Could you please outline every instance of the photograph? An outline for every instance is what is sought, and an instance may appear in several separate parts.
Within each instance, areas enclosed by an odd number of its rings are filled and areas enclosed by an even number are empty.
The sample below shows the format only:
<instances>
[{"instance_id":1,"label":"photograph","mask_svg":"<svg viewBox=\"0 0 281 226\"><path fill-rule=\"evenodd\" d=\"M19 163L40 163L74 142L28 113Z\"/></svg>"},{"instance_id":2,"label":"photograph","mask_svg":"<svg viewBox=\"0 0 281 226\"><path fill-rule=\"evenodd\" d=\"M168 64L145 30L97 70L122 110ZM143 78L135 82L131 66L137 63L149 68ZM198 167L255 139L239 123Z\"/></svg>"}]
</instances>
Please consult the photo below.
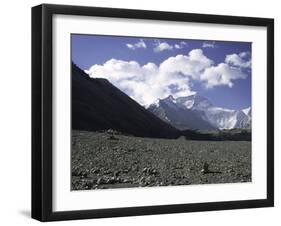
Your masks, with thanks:
<instances>
[{"instance_id":1,"label":"photograph","mask_svg":"<svg viewBox=\"0 0 281 226\"><path fill-rule=\"evenodd\" d=\"M122 8L113 8L77 5L42 4L32 7L32 39L31 98L32 105L31 202L31 218L44 222L54 221L137 216L270 207L274 207L274 19L221 13L209 14L184 12Z\"/></svg>"},{"instance_id":2,"label":"photograph","mask_svg":"<svg viewBox=\"0 0 281 226\"><path fill-rule=\"evenodd\" d=\"M71 177L71 191L80 190L168 186L234 183L252 182L251 160L252 156L251 143L252 107L252 43L248 42L154 37L135 37L72 33L71 38Z\"/></svg>"}]
</instances>

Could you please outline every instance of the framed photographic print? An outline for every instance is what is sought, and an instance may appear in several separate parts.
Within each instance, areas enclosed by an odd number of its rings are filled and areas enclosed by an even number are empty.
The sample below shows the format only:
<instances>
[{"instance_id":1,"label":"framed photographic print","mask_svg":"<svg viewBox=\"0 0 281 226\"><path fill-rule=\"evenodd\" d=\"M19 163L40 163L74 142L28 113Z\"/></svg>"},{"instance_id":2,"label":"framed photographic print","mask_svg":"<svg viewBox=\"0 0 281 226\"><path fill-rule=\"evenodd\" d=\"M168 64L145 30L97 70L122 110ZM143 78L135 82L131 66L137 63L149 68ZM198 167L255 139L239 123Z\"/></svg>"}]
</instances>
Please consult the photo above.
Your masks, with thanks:
<instances>
[{"instance_id":1,"label":"framed photographic print","mask_svg":"<svg viewBox=\"0 0 281 226\"><path fill-rule=\"evenodd\" d=\"M156 214L265 207L274 205L274 55L274 19L194 14L183 13L43 4L32 8L32 217L41 221L47 221Z\"/></svg>"}]
</instances>

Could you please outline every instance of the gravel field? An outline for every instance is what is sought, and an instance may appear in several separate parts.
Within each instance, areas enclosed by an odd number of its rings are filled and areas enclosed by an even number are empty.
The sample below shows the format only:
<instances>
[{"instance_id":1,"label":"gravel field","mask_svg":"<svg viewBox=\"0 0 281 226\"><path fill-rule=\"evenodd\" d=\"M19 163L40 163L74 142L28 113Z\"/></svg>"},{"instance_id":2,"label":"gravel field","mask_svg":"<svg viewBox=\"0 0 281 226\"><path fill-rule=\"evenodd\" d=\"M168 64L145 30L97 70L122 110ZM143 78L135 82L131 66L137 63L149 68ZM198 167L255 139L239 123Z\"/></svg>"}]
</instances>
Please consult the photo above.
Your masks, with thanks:
<instances>
[{"instance_id":1,"label":"gravel field","mask_svg":"<svg viewBox=\"0 0 281 226\"><path fill-rule=\"evenodd\" d=\"M178 185L201 184L251 182L251 141L199 141L187 140L183 137L176 139L159 139L135 137L118 133L110 130L102 132L91 132L72 130L72 150L71 161L72 173L71 190L118 188L146 186L159 186Z\"/></svg>"}]
</instances>

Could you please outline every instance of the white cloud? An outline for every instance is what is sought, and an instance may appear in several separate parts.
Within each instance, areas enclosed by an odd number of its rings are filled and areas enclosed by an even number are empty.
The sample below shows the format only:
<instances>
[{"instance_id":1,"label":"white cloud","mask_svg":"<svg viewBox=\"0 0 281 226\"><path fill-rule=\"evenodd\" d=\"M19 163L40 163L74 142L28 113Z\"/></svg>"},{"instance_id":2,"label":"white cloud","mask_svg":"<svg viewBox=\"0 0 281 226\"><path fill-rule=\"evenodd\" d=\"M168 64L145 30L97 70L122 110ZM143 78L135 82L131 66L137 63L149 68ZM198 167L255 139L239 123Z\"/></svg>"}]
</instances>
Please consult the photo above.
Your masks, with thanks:
<instances>
[{"instance_id":1,"label":"white cloud","mask_svg":"<svg viewBox=\"0 0 281 226\"><path fill-rule=\"evenodd\" d=\"M243 52L239 53L239 56L242 58L250 57L251 53L250 55L250 52L246 51L247 52Z\"/></svg>"},{"instance_id":2,"label":"white cloud","mask_svg":"<svg viewBox=\"0 0 281 226\"><path fill-rule=\"evenodd\" d=\"M173 45L170 44L166 42L162 42L158 40L155 40L155 44L154 44L155 46L153 50L155 51L153 52L161 52L167 50L179 49L183 49L188 44L184 41L182 41Z\"/></svg>"},{"instance_id":3,"label":"white cloud","mask_svg":"<svg viewBox=\"0 0 281 226\"><path fill-rule=\"evenodd\" d=\"M216 47L215 42L215 41L211 42L203 42L202 47L205 48L215 48Z\"/></svg>"},{"instance_id":4,"label":"white cloud","mask_svg":"<svg viewBox=\"0 0 281 226\"><path fill-rule=\"evenodd\" d=\"M195 49L190 51L187 55L179 55L168 58L158 65L153 63L149 63L142 65L135 61L127 61L112 59L106 62L102 65L95 64L86 71L91 77L100 78L106 78L113 84L139 103L146 106L154 102L159 98L163 98L173 94L174 97L187 96L193 94L191 83L194 81L201 81L209 88L221 85L226 85L230 87L233 85L233 80L238 79L245 78L247 75L243 73L240 69L224 63L214 66L212 60L205 56L201 49Z\"/></svg>"},{"instance_id":5,"label":"white cloud","mask_svg":"<svg viewBox=\"0 0 281 226\"><path fill-rule=\"evenodd\" d=\"M236 67L230 66L228 64L224 63L220 63L220 64L206 68L206 70L201 74L200 79L201 81L205 81L207 89L208 88L212 88L215 86L219 86L226 85L230 87L234 86L233 85L233 80L240 79L245 79L247 76L241 69Z\"/></svg>"},{"instance_id":6,"label":"white cloud","mask_svg":"<svg viewBox=\"0 0 281 226\"><path fill-rule=\"evenodd\" d=\"M200 73L206 68L212 65L213 61L206 57L201 49L195 49L190 51L188 55L178 55L175 57L171 57L167 59L161 63L159 68L160 70L166 72L164 73L177 74L187 76L193 79L199 79Z\"/></svg>"},{"instance_id":7,"label":"white cloud","mask_svg":"<svg viewBox=\"0 0 281 226\"><path fill-rule=\"evenodd\" d=\"M174 45L175 49L181 49L185 47L186 45L187 47L187 43L185 41L181 41L181 42Z\"/></svg>"},{"instance_id":8,"label":"white cloud","mask_svg":"<svg viewBox=\"0 0 281 226\"><path fill-rule=\"evenodd\" d=\"M234 66L245 68L249 68L251 67L251 63L250 54L249 52L242 52L238 54L231 54L226 56L225 61L227 63Z\"/></svg>"},{"instance_id":9,"label":"white cloud","mask_svg":"<svg viewBox=\"0 0 281 226\"><path fill-rule=\"evenodd\" d=\"M161 52L167 50L173 50L173 46L169 44L166 42L160 42L158 39L155 44L155 46L153 50L155 51L153 52Z\"/></svg>"},{"instance_id":10,"label":"white cloud","mask_svg":"<svg viewBox=\"0 0 281 226\"><path fill-rule=\"evenodd\" d=\"M141 39L140 38L139 42L133 44L129 43L126 44L126 46L130 49L134 50L140 48L146 48L147 47L145 42Z\"/></svg>"}]
</instances>

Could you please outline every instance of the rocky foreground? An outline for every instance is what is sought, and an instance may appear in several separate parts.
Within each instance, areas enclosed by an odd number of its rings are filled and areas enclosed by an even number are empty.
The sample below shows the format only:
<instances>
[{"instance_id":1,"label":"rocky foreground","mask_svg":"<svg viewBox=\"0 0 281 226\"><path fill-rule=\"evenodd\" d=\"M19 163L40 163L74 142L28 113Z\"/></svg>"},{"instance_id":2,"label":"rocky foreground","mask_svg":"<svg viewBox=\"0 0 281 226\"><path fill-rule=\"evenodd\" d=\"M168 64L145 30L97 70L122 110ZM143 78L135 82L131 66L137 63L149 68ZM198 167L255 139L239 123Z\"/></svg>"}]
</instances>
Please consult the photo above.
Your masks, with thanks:
<instances>
[{"instance_id":1,"label":"rocky foreground","mask_svg":"<svg viewBox=\"0 0 281 226\"><path fill-rule=\"evenodd\" d=\"M72 154L71 158L72 176L71 190L97 189L154 186L205 184L224 183L247 182L251 181L251 141L197 141L187 140L183 137L178 139L159 139L135 137L126 135L110 130L102 132L90 132L73 130L72 133Z\"/></svg>"}]
</instances>

